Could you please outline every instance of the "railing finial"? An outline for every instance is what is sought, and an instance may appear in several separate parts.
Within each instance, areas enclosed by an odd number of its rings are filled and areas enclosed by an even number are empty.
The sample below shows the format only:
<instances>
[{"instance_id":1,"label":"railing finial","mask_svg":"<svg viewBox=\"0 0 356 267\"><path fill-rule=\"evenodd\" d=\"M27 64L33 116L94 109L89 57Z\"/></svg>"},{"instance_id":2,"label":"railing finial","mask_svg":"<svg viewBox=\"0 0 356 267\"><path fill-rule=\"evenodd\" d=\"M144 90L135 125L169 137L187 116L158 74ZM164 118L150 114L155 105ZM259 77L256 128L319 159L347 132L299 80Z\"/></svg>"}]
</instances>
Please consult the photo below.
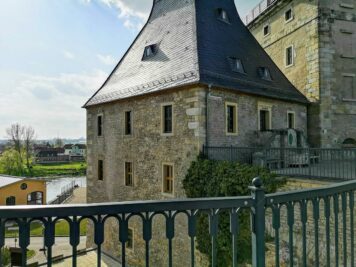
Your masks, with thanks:
<instances>
[{"instance_id":1,"label":"railing finial","mask_svg":"<svg viewBox=\"0 0 356 267\"><path fill-rule=\"evenodd\" d=\"M252 181L252 185L256 188L258 189L262 188L263 184L262 179L259 177L255 177Z\"/></svg>"}]
</instances>

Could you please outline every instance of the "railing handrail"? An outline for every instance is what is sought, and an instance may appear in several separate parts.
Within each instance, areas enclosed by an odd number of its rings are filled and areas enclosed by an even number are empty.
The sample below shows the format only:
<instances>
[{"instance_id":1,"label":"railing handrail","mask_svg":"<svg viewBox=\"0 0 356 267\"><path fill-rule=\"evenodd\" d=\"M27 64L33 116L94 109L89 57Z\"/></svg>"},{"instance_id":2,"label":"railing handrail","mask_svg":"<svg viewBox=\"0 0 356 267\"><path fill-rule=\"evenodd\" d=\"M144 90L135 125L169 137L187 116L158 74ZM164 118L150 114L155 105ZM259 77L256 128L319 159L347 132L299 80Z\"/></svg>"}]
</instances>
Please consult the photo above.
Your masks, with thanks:
<instances>
[{"instance_id":1,"label":"railing handrail","mask_svg":"<svg viewBox=\"0 0 356 267\"><path fill-rule=\"evenodd\" d=\"M220 209L225 209L239 207L251 207L253 203L253 200L251 196L240 196L238 197L226 197L206 198L171 200L138 201L115 202L111 203L76 204L72 204L35 206L0 206L0 219L24 217L31 218L53 216L59 217L78 216L88 216L110 214L148 212L171 211L190 210L201 209L199 210Z\"/></svg>"},{"instance_id":2,"label":"railing handrail","mask_svg":"<svg viewBox=\"0 0 356 267\"><path fill-rule=\"evenodd\" d=\"M254 204L251 196L238 196L236 197L226 197L204 198L173 200L132 201L105 203L81 204L46 205L40 206L0 206L0 218L11 218L24 217L31 218L51 216L63 217L72 216L85 216L102 215L110 213L118 214L123 213L151 212L166 211L194 210L197 209L203 210L216 209L225 209L237 207L250 207ZM266 205L286 203L293 201L304 200L309 200L315 198L320 198L351 191L356 190L356 181L348 181L318 188L298 190L268 194L266 196Z\"/></svg>"},{"instance_id":3,"label":"railing handrail","mask_svg":"<svg viewBox=\"0 0 356 267\"><path fill-rule=\"evenodd\" d=\"M269 206L273 204L281 204L298 201L311 200L317 198L323 198L333 196L333 195L356 190L356 179L355 181L351 181L339 183L336 185L331 185L318 188L296 190L285 192L274 193L266 195L266 206Z\"/></svg>"}]
</instances>

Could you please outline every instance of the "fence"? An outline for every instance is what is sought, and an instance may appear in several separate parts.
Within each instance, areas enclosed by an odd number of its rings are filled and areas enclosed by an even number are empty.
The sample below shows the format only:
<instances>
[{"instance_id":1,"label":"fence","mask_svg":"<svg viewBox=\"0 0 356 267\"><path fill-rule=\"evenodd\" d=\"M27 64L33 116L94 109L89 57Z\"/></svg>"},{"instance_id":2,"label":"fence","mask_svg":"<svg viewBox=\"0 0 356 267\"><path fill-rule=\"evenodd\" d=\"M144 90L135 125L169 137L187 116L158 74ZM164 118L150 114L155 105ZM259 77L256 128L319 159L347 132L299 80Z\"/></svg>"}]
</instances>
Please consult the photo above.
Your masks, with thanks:
<instances>
[{"instance_id":1,"label":"fence","mask_svg":"<svg viewBox=\"0 0 356 267\"><path fill-rule=\"evenodd\" d=\"M266 149L260 148L226 147L204 147L204 153L208 158L216 160L236 161L241 163L252 164L265 167L280 175L296 177L306 177L310 178L350 180L356 179L356 149L332 149L310 148L272 148Z\"/></svg>"},{"instance_id":2,"label":"fence","mask_svg":"<svg viewBox=\"0 0 356 267\"><path fill-rule=\"evenodd\" d=\"M145 244L142 250L143 256L140 260L146 267L150 267L150 245L152 238L155 217L162 216L165 222L159 230L165 234L167 241L167 252L168 266L180 266L178 262L173 262L173 250L178 248L172 246L172 242L176 235L175 230L176 217L180 214L185 216L187 223L187 231L183 233L190 241L185 245L190 248L190 255L179 255L191 260L190 266L194 267L196 262L195 251L195 239L197 232L197 218L201 215L207 216L209 223L206 230L206 234L211 240L211 267L217 267L218 234L219 216L224 212L228 212L230 219L230 228L232 252L232 266L237 267L239 248L237 244L240 228L240 215L243 210L248 210L251 215L251 228L242 230L251 232L252 252L251 259L253 267L278 266L286 264L290 266L338 266L338 265L355 267L354 220L354 197L356 189L356 181L350 181L323 188L265 195L261 179L255 178L250 188L251 195L238 197L138 202L93 204L87 205L72 205L28 207L0 207L0 253L5 244L5 224L10 221L15 221L19 227L19 244L22 251L22 266L26 266L27 259L26 255L30 242L30 226L33 221L41 221L44 225L44 241L47 248L48 266L52 266L52 248L55 243L55 224L60 220L66 220L70 227L70 243L73 252L72 259L72 266L76 267L78 253L77 248L80 242L80 235L79 226L82 220L87 219L93 223L94 239L97 251L97 266L101 267L101 249L104 242L105 226L108 218L116 218L119 226L119 239L121 243L121 263L123 267L127 266L127 256L126 245L129 235L129 223L133 217L138 217L141 221L142 238ZM272 213L272 226L274 230L273 248L267 251L273 255L267 258L266 249L266 233L267 213ZM287 244L289 261L285 262L280 256L280 249L282 242L279 234L283 226L287 226L288 234ZM281 220L282 209L286 209L287 225L283 224ZM296 264L296 254L301 251L300 261ZM314 243L311 254L309 244L311 239ZM266 263L272 257L274 264ZM325 222L325 227L321 227L321 221ZM309 259L313 259L313 264L309 264ZM308 212L310 204L313 210ZM308 226L312 226L312 230L308 231ZM300 232L296 231L299 224ZM0 254L0 267L2 267Z\"/></svg>"},{"instance_id":3,"label":"fence","mask_svg":"<svg viewBox=\"0 0 356 267\"><path fill-rule=\"evenodd\" d=\"M52 205L55 204L60 204L67 200L67 199L73 195L74 190L76 186L75 181L72 181L71 183L61 188L61 194L57 196L57 198L49 202L48 204Z\"/></svg>"},{"instance_id":4,"label":"fence","mask_svg":"<svg viewBox=\"0 0 356 267\"><path fill-rule=\"evenodd\" d=\"M253 9L246 15L245 20L245 24L247 25L260 15L260 14L266 10L271 6L276 3L277 3L278 0L263 0Z\"/></svg>"}]
</instances>

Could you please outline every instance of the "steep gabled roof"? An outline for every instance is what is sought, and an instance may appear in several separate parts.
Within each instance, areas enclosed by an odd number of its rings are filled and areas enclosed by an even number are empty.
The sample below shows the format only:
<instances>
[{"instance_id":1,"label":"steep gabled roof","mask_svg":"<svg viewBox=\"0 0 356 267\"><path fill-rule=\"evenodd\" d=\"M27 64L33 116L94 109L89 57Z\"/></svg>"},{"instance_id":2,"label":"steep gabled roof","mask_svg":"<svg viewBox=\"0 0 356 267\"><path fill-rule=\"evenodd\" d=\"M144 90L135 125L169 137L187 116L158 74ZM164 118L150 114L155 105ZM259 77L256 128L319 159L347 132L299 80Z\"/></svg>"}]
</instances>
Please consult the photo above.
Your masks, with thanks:
<instances>
[{"instance_id":1,"label":"steep gabled roof","mask_svg":"<svg viewBox=\"0 0 356 267\"><path fill-rule=\"evenodd\" d=\"M278 68L244 25L238 14L233 0L186 0L182 1L170 0L154 0L153 7L148 21L127 52L104 84L85 105L85 107L158 91L194 84L204 84L221 87L251 94L291 101L307 103L307 99L293 86ZM246 73L239 73L232 70L229 58L236 58L241 60ZM272 78L271 82L260 78L260 67L269 69ZM154 45L154 55L144 59L145 47ZM229 21L225 22L217 17L221 9L226 11Z\"/></svg>"}]
</instances>

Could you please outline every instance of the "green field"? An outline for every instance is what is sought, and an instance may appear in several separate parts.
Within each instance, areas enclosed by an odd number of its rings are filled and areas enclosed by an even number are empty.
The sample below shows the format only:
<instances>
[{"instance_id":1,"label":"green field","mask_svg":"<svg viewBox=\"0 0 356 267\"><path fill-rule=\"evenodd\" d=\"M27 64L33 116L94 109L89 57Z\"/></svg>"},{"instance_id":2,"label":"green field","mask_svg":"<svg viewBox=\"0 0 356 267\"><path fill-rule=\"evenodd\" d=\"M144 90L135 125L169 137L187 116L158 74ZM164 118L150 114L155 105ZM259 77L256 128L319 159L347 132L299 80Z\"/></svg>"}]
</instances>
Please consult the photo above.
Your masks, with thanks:
<instances>
[{"instance_id":1,"label":"green field","mask_svg":"<svg viewBox=\"0 0 356 267\"><path fill-rule=\"evenodd\" d=\"M68 237L69 235L69 225L66 220L62 220L58 222L57 221L55 228L55 235L57 236L64 237ZM43 230L44 228L42 224L38 222L33 222L30 227L30 233L31 237L42 237L43 235ZM18 237L18 231L11 231L7 229L6 228L5 234L6 238L13 238ZM87 229L87 222L84 220L80 225L80 235L82 236L86 235Z\"/></svg>"},{"instance_id":2,"label":"green field","mask_svg":"<svg viewBox=\"0 0 356 267\"><path fill-rule=\"evenodd\" d=\"M78 163L73 163L57 164L35 165L32 168L32 176L34 177L38 177L59 176L85 176L86 172L86 168L87 166L85 162L82 162Z\"/></svg>"},{"instance_id":3,"label":"green field","mask_svg":"<svg viewBox=\"0 0 356 267\"><path fill-rule=\"evenodd\" d=\"M53 164L33 165L31 171L26 170L26 171L27 172L19 176L34 177L42 177L65 176L84 176L86 175L86 171L87 165L85 162L77 162L73 163ZM3 170L0 165L0 174L8 174Z\"/></svg>"}]
</instances>

